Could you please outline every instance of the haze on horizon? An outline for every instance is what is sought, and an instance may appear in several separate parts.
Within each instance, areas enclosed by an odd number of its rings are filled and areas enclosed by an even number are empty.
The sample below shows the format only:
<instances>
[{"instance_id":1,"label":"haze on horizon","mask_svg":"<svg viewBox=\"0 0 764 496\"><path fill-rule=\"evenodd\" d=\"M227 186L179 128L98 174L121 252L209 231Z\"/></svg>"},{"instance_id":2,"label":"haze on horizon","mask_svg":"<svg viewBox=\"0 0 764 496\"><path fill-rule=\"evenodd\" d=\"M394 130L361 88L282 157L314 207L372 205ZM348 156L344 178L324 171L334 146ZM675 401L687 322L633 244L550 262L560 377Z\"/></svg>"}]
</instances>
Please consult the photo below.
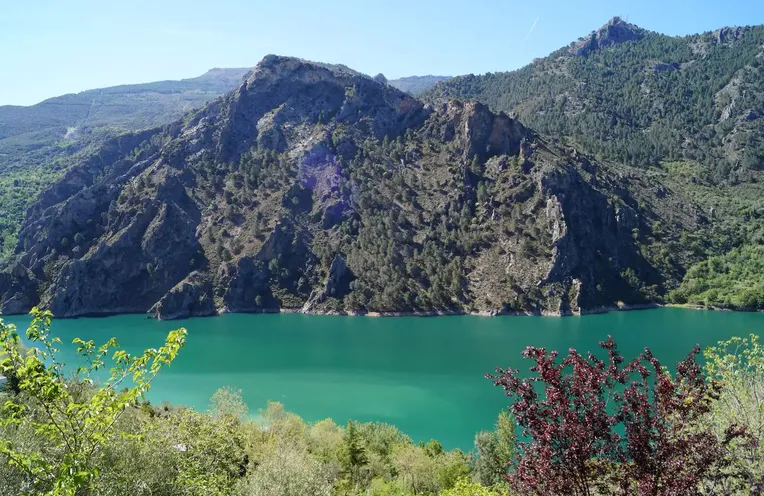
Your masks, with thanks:
<instances>
[{"instance_id":1,"label":"haze on horizon","mask_svg":"<svg viewBox=\"0 0 764 496\"><path fill-rule=\"evenodd\" d=\"M0 79L0 105L30 105L54 96L115 85L197 77L213 67L252 67L265 55L271 53L342 64L371 75L381 72L391 79L414 75L454 75L514 70L595 30L616 14L643 28L671 35L686 35L715 29L727 25L764 24L764 3L753 0L734 0L723 2L679 0L671 3L654 0L623 2L596 0L582 4L552 0L526 4L508 0L477 0L473 2L422 0L415 2L393 0L371 4L344 0L318 3L301 0L288 3L263 1L221 0L212 4L198 0L168 0L160 3L138 0L129 4L82 0L64 4L52 0L4 5L0 24L0 45L14 48L0 53L0 63L5 77Z\"/></svg>"}]
</instances>

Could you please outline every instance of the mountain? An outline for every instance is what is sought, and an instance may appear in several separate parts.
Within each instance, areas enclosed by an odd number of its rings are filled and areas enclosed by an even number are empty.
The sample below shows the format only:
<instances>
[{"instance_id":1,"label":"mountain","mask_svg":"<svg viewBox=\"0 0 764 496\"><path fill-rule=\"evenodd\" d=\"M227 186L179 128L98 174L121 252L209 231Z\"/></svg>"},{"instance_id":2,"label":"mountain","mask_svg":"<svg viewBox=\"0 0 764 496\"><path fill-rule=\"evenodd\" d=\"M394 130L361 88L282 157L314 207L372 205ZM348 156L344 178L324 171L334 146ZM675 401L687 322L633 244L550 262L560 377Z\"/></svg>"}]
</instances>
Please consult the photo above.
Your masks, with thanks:
<instances>
[{"instance_id":1,"label":"mountain","mask_svg":"<svg viewBox=\"0 0 764 496\"><path fill-rule=\"evenodd\" d=\"M673 37L647 31L615 17L599 30L517 71L456 77L441 83L426 96L431 101L440 98L478 99L498 111L510 113L541 132L567 138L584 150L604 158L640 167L656 166L665 161L687 161L702 164L704 177L713 182L745 180L759 175L764 163L764 26L729 28L692 36Z\"/></svg>"},{"instance_id":2,"label":"mountain","mask_svg":"<svg viewBox=\"0 0 764 496\"><path fill-rule=\"evenodd\" d=\"M331 66L269 55L230 93L168 125L110 139L49 187L27 213L9 270L0 275L0 306L4 314L24 312L38 303L62 317L127 312L149 312L163 319L220 312L252 312L284 310L310 312L482 312L567 314L659 300L699 258L683 237L706 237L710 216L694 202L640 169L597 160L535 132L518 121L477 102L447 101L431 107L387 84L339 66Z\"/></svg>"},{"instance_id":3,"label":"mountain","mask_svg":"<svg viewBox=\"0 0 764 496\"><path fill-rule=\"evenodd\" d=\"M107 139L125 132L154 127L172 122L186 113L235 88L250 69L212 69L198 78L120 86L86 91L49 99L32 106L0 106L0 261L7 258L13 247L24 212L41 190L64 173L70 166L95 150Z\"/></svg>"},{"instance_id":4,"label":"mountain","mask_svg":"<svg viewBox=\"0 0 764 496\"><path fill-rule=\"evenodd\" d=\"M705 239L684 238L683 246L693 246L699 257L710 260L693 268L676 291L668 296L674 302L747 309L764 308L764 277L759 276L764 259L764 147L764 26L724 27L712 32L682 37L673 37L651 32L615 18L600 29L517 71L490 74L461 76L439 84L422 97L433 104L455 98L462 100L478 99L496 111L504 111L537 130L603 160L636 166L676 193L693 200L713 221ZM663 220L661 229L674 229Z\"/></svg>"},{"instance_id":5,"label":"mountain","mask_svg":"<svg viewBox=\"0 0 764 496\"><path fill-rule=\"evenodd\" d=\"M198 77L176 81L164 81L141 84L125 85L85 91L52 98L31 106L0 106L0 140L29 133L59 132L60 137L73 134L79 128L91 128L110 126L131 130L153 127L175 120L188 111L199 107L208 101L236 87L250 68L235 69L213 69Z\"/></svg>"},{"instance_id":6,"label":"mountain","mask_svg":"<svg viewBox=\"0 0 764 496\"><path fill-rule=\"evenodd\" d=\"M430 89L440 82L450 79L450 76L439 76L427 75L425 76L414 76L401 78L388 81L389 84L402 91L410 94L414 96L419 96L426 91Z\"/></svg>"}]
</instances>

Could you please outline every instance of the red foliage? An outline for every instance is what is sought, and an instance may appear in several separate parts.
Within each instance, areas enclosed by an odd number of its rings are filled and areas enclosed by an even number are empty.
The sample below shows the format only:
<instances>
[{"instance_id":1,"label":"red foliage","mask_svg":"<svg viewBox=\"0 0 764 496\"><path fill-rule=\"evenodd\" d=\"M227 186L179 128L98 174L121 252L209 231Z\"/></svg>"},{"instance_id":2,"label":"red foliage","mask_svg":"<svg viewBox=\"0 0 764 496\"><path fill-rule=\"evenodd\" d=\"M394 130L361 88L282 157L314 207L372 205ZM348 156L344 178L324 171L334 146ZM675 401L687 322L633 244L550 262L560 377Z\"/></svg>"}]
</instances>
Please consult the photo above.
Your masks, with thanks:
<instances>
[{"instance_id":1,"label":"red foliage","mask_svg":"<svg viewBox=\"0 0 764 496\"><path fill-rule=\"evenodd\" d=\"M599 486L599 492L646 495L671 495L694 494L700 480L722 457L722 447L712 432L699 426L696 421L707 412L718 391L716 385L706 381L696 361L698 346L678 365L674 376L670 375L648 349L626 365L613 339L599 343L607 353L607 360L601 360L590 353L586 358L573 349L558 363L558 353L530 346L522 354L536 363L530 369L536 375L522 380L516 370L497 369L497 374L488 376L514 400L510 408L528 441L522 444L510 480L517 489L543 495L589 495Z\"/></svg>"}]
</instances>

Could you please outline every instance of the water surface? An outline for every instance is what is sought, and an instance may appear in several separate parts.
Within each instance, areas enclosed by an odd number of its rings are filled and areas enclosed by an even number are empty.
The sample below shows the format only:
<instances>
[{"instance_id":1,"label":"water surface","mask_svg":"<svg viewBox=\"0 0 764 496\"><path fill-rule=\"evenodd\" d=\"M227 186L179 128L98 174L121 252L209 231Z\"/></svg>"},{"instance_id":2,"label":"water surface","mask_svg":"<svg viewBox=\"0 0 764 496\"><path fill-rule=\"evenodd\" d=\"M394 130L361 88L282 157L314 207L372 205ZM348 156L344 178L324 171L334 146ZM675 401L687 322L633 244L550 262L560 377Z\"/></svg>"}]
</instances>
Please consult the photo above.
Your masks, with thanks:
<instances>
[{"instance_id":1,"label":"water surface","mask_svg":"<svg viewBox=\"0 0 764 496\"><path fill-rule=\"evenodd\" d=\"M243 397L254 414L270 400L277 400L310 422L330 417L340 424L350 420L392 422L417 441L437 438L447 448L470 449L476 431L492 427L495 417L507 404L502 392L483 377L497 366L527 370L528 365L520 355L529 344L564 351L573 346L581 351L593 349L610 333L615 337L621 351L630 359L647 345L668 366L683 358L697 342L704 346L735 335L758 334L764 327L764 314L702 311L665 308L659 309L562 318L548 317L501 317L489 318L468 316L383 318L318 316L290 314L256 315L232 314L163 323L136 315L54 321L53 332L63 339L62 351L69 365L76 361L72 338L94 339L99 344L114 335L130 353L161 345L168 331L183 326L189 330L188 343L170 369L162 371L148 396L153 403L165 401L206 410L210 397L218 387L229 386L243 390ZM22 328L29 319L13 317L4 319Z\"/></svg>"}]
</instances>

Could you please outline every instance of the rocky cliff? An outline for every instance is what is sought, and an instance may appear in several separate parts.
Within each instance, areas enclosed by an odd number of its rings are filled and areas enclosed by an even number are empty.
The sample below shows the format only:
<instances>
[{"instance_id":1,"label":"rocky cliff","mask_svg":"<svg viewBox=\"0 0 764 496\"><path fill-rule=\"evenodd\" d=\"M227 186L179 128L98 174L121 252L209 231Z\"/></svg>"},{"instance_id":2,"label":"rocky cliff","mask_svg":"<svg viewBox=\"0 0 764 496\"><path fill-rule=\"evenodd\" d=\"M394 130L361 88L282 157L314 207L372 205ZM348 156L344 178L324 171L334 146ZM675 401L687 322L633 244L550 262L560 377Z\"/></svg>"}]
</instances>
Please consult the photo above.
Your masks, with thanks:
<instances>
[{"instance_id":1,"label":"rocky cliff","mask_svg":"<svg viewBox=\"0 0 764 496\"><path fill-rule=\"evenodd\" d=\"M659 264L648 255L658 211L672 210L675 237L705 221L692 204L637 170L600 163L542 137L515 120L476 102L448 102L433 108L390 86L346 69L268 55L235 91L169 126L107 143L104 152L74 168L29 210L10 270L0 275L0 307L3 313L19 313L39 304L61 317L145 311L165 319L222 312L258 312L284 310L343 313L464 311L569 314L625 303L655 301L682 276L683 259L669 256Z\"/></svg>"},{"instance_id":2,"label":"rocky cliff","mask_svg":"<svg viewBox=\"0 0 764 496\"><path fill-rule=\"evenodd\" d=\"M570 48L570 53L577 56L585 56L595 50L616 44L624 43L630 41L636 41L644 37L646 31L636 26L629 23L618 17L614 17L603 26L578 42L573 44Z\"/></svg>"}]
</instances>

